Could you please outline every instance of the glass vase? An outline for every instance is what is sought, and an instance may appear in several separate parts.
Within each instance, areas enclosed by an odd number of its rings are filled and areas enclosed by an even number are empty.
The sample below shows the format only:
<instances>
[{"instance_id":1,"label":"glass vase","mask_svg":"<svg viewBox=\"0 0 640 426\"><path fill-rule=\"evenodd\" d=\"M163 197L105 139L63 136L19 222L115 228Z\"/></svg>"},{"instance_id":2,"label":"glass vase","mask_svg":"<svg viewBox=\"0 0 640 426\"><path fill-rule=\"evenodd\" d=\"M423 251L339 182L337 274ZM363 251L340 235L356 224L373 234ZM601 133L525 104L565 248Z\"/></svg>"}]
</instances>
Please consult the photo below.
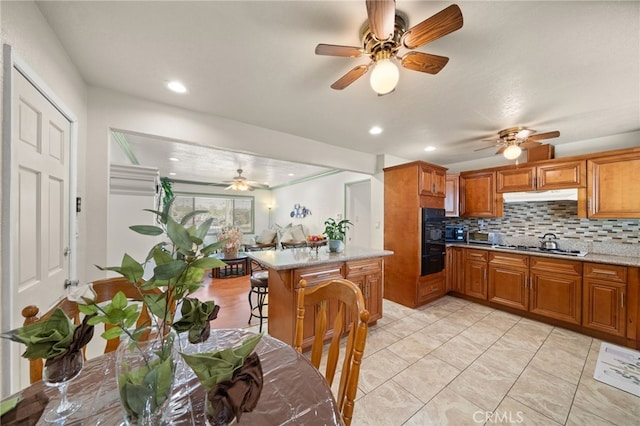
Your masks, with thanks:
<instances>
[{"instance_id":1,"label":"glass vase","mask_svg":"<svg viewBox=\"0 0 640 426\"><path fill-rule=\"evenodd\" d=\"M136 341L126 338L120 344L117 351L116 366L116 375L125 424L130 425L156 425L161 424L170 400L176 371L177 349L177 340L175 331L170 329L160 333L156 330L150 330L142 334L143 338Z\"/></svg>"}]
</instances>

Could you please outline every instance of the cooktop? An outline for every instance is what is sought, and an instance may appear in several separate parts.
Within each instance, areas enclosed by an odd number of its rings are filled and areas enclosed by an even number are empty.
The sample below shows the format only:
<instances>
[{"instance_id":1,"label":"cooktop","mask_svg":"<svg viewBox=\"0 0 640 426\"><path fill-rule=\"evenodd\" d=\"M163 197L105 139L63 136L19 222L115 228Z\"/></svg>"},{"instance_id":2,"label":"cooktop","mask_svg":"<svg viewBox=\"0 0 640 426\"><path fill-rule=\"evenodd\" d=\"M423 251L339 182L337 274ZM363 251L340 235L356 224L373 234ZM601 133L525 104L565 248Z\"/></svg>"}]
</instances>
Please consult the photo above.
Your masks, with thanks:
<instances>
[{"instance_id":1,"label":"cooktop","mask_svg":"<svg viewBox=\"0 0 640 426\"><path fill-rule=\"evenodd\" d=\"M555 249L544 249L540 247L535 246L513 245L504 245L500 244L498 245L494 245L491 247L502 249L510 249L518 251L533 252L554 254L570 256L583 257L587 255L586 251L573 250Z\"/></svg>"}]
</instances>

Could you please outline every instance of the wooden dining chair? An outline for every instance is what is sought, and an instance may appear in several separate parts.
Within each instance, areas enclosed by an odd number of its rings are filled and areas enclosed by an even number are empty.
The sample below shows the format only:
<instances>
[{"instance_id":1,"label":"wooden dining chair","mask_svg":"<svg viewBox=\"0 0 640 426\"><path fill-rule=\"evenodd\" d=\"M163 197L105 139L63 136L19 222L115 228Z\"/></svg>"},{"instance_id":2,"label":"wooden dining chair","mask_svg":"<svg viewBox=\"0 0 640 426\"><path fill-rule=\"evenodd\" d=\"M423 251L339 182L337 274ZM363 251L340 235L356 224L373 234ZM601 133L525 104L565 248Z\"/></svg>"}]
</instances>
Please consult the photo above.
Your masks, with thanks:
<instances>
[{"instance_id":1,"label":"wooden dining chair","mask_svg":"<svg viewBox=\"0 0 640 426\"><path fill-rule=\"evenodd\" d=\"M363 295L357 285L347 279L334 279L308 288L305 280L300 281L297 298L297 315L295 341L295 348L298 352L302 352L305 317L305 312L307 308L315 312L314 323L314 331L311 349L311 363L319 370L324 352L324 344L328 324L334 314L333 325L333 332L326 355L326 365L324 375L329 385L332 386L340 356L342 336L347 333L345 349L342 358L342 368L340 375L337 400L337 404L345 425L349 426L352 419L362 357L364 351L368 327L369 313L365 308ZM335 306L337 301L337 310L330 309L329 305Z\"/></svg>"},{"instance_id":2,"label":"wooden dining chair","mask_svg":"<svg viewBox=\"0 0 640 426\"><path fill-rule=\"evenodd\" d=\"M149 290L141 290L136 286L132 284L123 277L116 277L94 281L93 288L96 293L96 302L101 303L110 301L119 291L123 292L127 299L134 301L141 301L144 294L161 294L160 290L156 288ZM39 308L33 305L26 306L21 312L24 318L24 325L48 318L57 308L61 308L70 319L76 324L80 324L82 316L76 303L64 298L41 317L38 317L39 312ZM29 360L30 366L30 382L33 383L42 379L42 375L43 363L42 359ZM141 326L146 324L152 325L150 314L146 309L146 305L141 303L141 312L136 325ZM114 351L118 346L120 342L118 338L114 338L106 341L104 353ZM105 325L106 330L113 326ZM96 330L97 335L101 333Z\"/></svg>"}]
</instances>

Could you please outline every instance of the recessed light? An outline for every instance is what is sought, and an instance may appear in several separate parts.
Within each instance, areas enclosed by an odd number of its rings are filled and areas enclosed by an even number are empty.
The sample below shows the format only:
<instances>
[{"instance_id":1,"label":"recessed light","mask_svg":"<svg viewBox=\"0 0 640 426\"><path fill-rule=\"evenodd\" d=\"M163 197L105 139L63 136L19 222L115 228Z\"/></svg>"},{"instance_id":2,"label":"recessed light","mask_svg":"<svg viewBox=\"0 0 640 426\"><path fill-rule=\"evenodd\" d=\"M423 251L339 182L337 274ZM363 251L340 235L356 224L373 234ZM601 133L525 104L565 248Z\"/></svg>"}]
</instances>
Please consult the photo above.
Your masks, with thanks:
<instances>
[{"instance_id":1,"label":"recessed light","mask_svg":"<svg viewBox=\"0 0 640 426\"><path fill-rule=\"evenodd\" d=\"M181 161L179 159L174 157L170 157L169 160L175 162Z\"/></svg>"},{"instance_id":2,"label":"recessed light","mask_svg":"<svg viewBox=\"0 0 640 426\"><path fill-rule=\"evenodd\" d=\"M170 176L174 176L177 174L174 172L170 172L169 174Z\"/></svg>"},{"instance_id":3,"label":"recessed light","mask_svg":"<svg viewBox=\"0 0 640 426\"><path fill-rule=\"evenodd\" d=\"M167 83L167 87L174 92L179 93L185 93L188 91L187 90L183 83L182 83L178 81L171 81Z\"/></svg>"},{"instance_id":4,"label":"recessed light","mask_svg":"<svg viewBox=\"0 0 640 426\"><path fill-rule=\"evenodd\" d=\"M428 152L435 151L436 149L436 147L432 146L428 146L423 150Z\"/></svg>"},{"instance_id":5,"label":"recessed light","mask_svg":"<svg viewBox=\"0 0 640 426\"><path fill-rule=\"evenodd\" d=\"M296 176L292 173L289 173L288 176L293 177L291 176Z\"/></svg>"},{"instance_id":6,"label":"recessed light","mask_svg":"<svg viewBox=\"0 0 640 426\"><path fill-rule=\"evenodd\" d=\"M370 128L369 133L373 135L377 135L382 133L383 129L381 127L377 126L374 126Z\"/></svg>"}]
</instances>

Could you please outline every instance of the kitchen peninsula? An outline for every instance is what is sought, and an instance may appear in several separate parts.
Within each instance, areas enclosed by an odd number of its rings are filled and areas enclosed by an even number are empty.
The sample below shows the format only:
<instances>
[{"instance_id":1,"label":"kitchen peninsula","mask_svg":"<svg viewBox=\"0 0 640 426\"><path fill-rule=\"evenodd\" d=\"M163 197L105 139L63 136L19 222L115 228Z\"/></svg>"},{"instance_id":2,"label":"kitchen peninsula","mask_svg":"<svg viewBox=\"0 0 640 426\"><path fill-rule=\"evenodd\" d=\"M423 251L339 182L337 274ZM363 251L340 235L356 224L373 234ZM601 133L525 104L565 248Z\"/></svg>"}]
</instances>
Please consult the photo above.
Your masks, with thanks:
<instances>
[{"instance_id":1,"label":"kitchen peninsula","mask_svg":"<svg viewBox=\"0 0 640 426\"><path fill-rule=\"evenodd\" d=\"M267 267L269 271L268 326L269 334L289 344L294 343L295 331L297 291L301 279L307 280L307 286L313 286L331 279L345 278L359 285L365 300L365 305L371 314L369 324L375 324L382 316L382 297L384 257L392 255L393 251L346 246L342 253L330 253L326 247L314 248L298 248L253 252L246 252L249 257ZM308 315L305 319L305 326L303 346L310 346L313 333L313 315Z\"/></svg>"}]
</instances>

